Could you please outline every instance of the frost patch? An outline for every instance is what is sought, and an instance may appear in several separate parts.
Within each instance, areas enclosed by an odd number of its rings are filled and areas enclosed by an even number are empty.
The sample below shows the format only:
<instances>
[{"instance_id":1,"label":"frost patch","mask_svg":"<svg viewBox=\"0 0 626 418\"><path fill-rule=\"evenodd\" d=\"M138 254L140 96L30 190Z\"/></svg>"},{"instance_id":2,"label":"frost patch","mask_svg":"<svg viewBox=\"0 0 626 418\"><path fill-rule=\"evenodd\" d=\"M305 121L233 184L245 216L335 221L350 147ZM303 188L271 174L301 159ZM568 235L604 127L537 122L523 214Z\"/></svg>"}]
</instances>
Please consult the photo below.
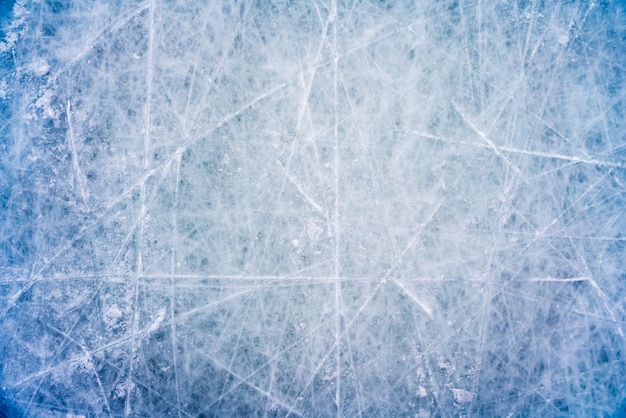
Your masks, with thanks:
<instances>
[{"instance_id":1,"label":"frost patch","mask_svg":"<svg viewBox=\"0 0 626 418\"><path fill-rule=\"evenodd\" d=\"M59 127L60 123L60 110L55 106L56 98L55 93L51 90L47 90L37 100L34 104L35 108L41 112L43 118L53 120L55 127ZM36 118L35 114L32 117Z\"/></svg>"}]
</instances>

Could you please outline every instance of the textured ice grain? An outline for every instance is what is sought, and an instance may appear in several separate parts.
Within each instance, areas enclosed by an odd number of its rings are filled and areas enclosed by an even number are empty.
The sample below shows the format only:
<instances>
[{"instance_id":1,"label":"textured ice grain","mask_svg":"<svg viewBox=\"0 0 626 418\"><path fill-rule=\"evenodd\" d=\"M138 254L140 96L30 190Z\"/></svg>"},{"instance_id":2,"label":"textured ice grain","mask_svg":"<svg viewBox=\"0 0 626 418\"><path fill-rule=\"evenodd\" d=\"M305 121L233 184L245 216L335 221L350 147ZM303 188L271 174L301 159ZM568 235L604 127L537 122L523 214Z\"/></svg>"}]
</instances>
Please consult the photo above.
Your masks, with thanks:
<instances>
[{"instance_id":1,"label":"textured ice grain","mask_svg":"<svg viewBox=\"0 0 626 418\"><path fill-rule=\"evenodd\" d=\"M621 1L220 1L85 1L19 0L0 7L0 415L48 417L403 416L619 416L626 413L626 78L626 16Z\"/></svg>"}]
</instances>

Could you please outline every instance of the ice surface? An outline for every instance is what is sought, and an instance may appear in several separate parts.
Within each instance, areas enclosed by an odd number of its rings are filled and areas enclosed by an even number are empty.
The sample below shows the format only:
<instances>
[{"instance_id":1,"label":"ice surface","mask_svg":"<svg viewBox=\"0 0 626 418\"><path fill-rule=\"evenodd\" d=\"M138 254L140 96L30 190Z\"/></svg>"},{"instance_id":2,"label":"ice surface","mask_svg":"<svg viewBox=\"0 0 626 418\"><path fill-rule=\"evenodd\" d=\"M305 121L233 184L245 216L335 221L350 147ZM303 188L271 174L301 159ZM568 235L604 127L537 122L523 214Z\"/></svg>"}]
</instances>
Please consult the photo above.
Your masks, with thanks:
<instances>
[{"instance_id":1,"label":"ice surface","mask_svg":"<svg viewBox=\"0 0 626 418\"><path fill-rule=\"evenodd\" d=\"M626 14L619 1L281 1L74 1L18 0L2 22L0 93L0 297L1 409L38 417L117 416L611 416L626 413L626 209Z\"/></svg>"}]
</instances>

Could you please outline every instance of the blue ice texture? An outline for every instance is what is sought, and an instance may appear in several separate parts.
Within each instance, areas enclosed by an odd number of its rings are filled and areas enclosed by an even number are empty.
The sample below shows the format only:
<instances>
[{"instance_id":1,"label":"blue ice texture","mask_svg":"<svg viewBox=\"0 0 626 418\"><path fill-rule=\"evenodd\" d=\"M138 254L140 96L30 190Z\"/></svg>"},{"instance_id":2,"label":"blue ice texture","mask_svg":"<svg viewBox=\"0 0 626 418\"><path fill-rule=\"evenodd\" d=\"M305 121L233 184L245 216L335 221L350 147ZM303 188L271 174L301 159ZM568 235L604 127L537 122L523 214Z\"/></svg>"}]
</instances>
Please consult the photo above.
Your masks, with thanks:
<instances>
[{"instance_id":1,"label":"blue ice texture","mask_svg":"<svg viewBox=\"0 0 626 418\"><path fill-rule=\"evenodd\" d=\"M318 0L18 0L0 4L0 417L373 417L616 417L626 416L626 10L619 0L452 0L430 1Z\"/></svg>"}]
</instances>

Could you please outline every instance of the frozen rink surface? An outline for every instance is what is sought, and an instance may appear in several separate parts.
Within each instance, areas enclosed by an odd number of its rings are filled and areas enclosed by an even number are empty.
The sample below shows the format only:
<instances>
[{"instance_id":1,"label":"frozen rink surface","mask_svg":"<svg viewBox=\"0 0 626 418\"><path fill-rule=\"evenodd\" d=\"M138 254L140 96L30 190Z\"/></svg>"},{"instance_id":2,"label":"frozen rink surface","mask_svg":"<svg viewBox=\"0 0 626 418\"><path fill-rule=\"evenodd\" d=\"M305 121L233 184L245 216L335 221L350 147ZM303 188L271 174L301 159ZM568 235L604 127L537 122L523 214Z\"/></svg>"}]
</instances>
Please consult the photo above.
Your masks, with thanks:
<instances>
[{"instance_id":1,"label":"frozen rink surface","mask_svg":"<svg viewBox=\"0 0 626 418\"><path fill-rule=\"evenodd\" d=\"M626 415L626 12L622 1L458 0L425 1L236 0L18 0L0 5L0 417L457 417L617 417Z\"/></svg>"}]
</instances>

